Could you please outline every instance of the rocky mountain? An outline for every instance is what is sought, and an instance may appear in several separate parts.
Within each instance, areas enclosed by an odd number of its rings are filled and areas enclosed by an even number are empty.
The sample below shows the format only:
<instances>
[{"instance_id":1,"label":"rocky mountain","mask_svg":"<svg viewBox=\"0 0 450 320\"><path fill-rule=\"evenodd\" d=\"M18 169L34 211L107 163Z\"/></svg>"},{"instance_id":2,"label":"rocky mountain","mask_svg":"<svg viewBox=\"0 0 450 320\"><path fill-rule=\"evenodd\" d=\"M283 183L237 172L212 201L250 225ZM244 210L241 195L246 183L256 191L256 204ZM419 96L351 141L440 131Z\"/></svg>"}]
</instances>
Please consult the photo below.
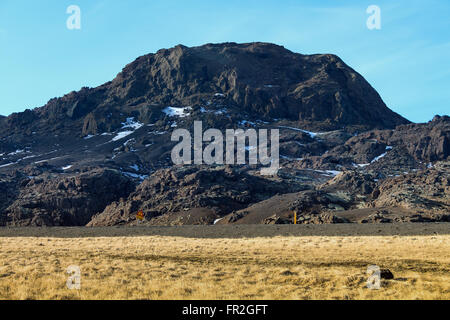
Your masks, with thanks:
<instances>
[{"instance_id":1,"label":"rocky mountain","mask_svg":"<svg viewBox=\"0 0 450 320\"><path fill-rule=\"evenodd\" d=\"M292 223L292 211L297 210L305 223L412 221L416 215L429 221L445 220L449 212L449 192L450 120L448 116L437 117L428 123L413 124L389 109L367 81L338 57L330 54L302 55L273 44L263 43L223 43L190 48L181 45L140 57L123 69L115 79L96 88L86 88L49 101L45 106L0 118L0 225L81 225L98 226L136 223L136 212L143 210L148 224ZM260 176L258 166L174 166L170 157L172 147L171 134L177 127L192 130L194 121L203 121L204 129L280 129L280 170L275 177ZM391 218L379 218L387 213L394 212Z\"/></svg>"}]
</instances>

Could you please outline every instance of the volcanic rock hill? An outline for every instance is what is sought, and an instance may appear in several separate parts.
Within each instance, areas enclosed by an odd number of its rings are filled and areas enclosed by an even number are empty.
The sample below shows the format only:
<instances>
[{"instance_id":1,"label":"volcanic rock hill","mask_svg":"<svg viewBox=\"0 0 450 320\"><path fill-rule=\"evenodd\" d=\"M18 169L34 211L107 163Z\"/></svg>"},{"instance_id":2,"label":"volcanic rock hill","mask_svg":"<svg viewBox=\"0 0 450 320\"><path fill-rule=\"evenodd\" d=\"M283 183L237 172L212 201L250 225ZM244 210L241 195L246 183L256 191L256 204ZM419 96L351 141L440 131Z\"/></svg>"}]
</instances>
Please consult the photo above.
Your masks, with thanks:
<instances>
[{"instance_id":1,"label":"volcanic rock hill","mask_svg":"<svg viewBox=\"0 0 450 320\"><path fill-rule=\"evenodd\" d=\"M136 116L137 120L144 122L157 120L162 117L157 107L205 105L215 93L223 94L227 105L238 107L240 111L262 118L286 119L303 122L316 126L321 122L330 127L340 128L350 125L359 125L366 128L393 128L408 121L388 109L376 91L357 73L336 56L328 54L320 55L303 55L292 52L280 46L264 43L237 44L212 44L191 48L180 46L141 57L124 68L113 81L96 88L84 88L58 99L52 99L44 107L11 116L2 120L2 136L8 133L27 134L44 130L58 131L62 134L75 129L77 135L97 134L118 129L125 118L119 115Z\"/></svg>"},{"instance_id":2,"label":"volcanic rock hill","mask_svg":"<svg viewBox=\"0 0 450 320\"><path fill-rule=\"evenodd\" d=\"M427 123L413 124L389 109L368 82L336 56L328 54L308 55L297 54L277 45L265 43L223 43L190 48L181 45L141 57L125 67L114 80L95 88L86 88L49 101L45 106L0 118L0 225L111 225L136 223L136 211L144 210L148 224L276 223L292 222L292 210L300 211L304 223L388 221L378 217L386 212L395 212L390 221L409 221L414 214L435 222L445 220L449 211L447 162L450 154L450 121L448 116L438 117ZM281 169L277 177L260 177L258 168L252 166L212 167L204 166L174 167L169 155L174 144L170 140L171 132L177 128L191 129L195 120L202 120L204 129L263 128L280 130ZM435 177L432 183L420 175ZM398 186L390 190L389 182Z\"/></svg>"}]
</instances>

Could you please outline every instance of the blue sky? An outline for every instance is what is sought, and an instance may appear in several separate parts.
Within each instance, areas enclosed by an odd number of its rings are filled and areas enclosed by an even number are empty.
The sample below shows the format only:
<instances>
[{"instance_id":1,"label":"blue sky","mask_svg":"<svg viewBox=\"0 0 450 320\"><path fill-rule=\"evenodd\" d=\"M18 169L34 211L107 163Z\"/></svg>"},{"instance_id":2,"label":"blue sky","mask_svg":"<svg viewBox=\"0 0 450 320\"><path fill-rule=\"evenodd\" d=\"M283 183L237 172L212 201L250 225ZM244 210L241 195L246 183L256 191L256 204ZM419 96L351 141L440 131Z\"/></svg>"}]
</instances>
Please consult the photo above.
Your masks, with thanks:
<instances>
[{"instance_id":1,"label":"blue sky","mask_svg":"<svg viewBox=\"0 0 450 320\"><path fill-rule=\"evenodd\" d=\"M335 53L366 78L380 94L389 107L412 121L423 122L430 120L435 114L449 114L450 104L450 0L368 1L312 1L194 0L39 0L0 0L0 114L6 115L29 108L42 106L51 98L58 97L84 86L94 87L113 79L125 65L141 55L180 44L189 46L220 42L245 42L260 41L277 43L293 51L306 54L319 53ZM372 4L381 7L381 30L370 30L366 27L367 7ZM68 30L66 26L67 15L66 10L69 5L78 5L81 9L81 30Z\"/></svg>"}]
</instances>

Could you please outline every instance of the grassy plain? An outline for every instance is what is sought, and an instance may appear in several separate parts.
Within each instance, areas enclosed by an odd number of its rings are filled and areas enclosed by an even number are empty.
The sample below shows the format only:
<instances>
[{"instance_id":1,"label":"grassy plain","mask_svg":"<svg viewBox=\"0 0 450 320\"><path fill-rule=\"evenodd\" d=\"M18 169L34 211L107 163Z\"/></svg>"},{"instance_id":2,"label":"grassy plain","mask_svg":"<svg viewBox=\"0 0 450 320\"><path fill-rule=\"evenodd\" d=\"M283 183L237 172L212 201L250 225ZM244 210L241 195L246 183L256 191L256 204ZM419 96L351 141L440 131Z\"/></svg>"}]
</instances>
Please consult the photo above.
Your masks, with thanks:
<instances>
[{"instance_id":1,"label":"grassy plain","mask_svg":"<svg viewBox=\"0 0 450 320\"><path fill-rule=\"evenodd\" d=\"M290 236L239 238L193 238L151 235L147 236L132 236L63 238L53 237L0 237L0 299L215 299L450 299L450 235L388 236ZM366 287L366 271L369 264L392 270L395 280L383 280L381 290L371 290ZM81 290L69 290L65 284L69 276L66 271L70 265L79 265L81 272Z\"/></svg>"}]
</instances>

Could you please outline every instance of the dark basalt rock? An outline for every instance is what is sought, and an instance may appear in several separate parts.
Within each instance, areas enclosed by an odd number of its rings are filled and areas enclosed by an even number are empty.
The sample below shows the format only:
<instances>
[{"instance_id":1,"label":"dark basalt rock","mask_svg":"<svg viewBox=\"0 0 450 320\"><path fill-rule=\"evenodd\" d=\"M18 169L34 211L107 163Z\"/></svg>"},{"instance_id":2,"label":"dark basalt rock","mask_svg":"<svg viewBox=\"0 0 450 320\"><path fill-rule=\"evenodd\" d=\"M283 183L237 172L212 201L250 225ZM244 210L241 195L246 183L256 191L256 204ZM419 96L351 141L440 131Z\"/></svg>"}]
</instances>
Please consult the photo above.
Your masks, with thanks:
<instances>
[{"instance_id":1,"label":"dark basalt rock","mask_svg":"<svg viewBox=\"0 0 450 320\"><path fill-rule=\"evenodd\" d=\"M2 225L11 226L82 226L88 223L93 215L103 210L111 202L127 196L135 188L134 183L117 172L110 170L99 169L75 176L63 177L48 175L25 180L20 191L13 202L4 211L2 218Z\"/></svg>"},{"instance_id":2,"label":"dark basalt rock","mask_svg":"<svg viewBox=\"0 0 450 320\"><path fill-rule=\"evenodd\" d=\"M381 269L380 271L380 275L381 279L390 280L394 279L394 276L392 272L388 269Z\"/></svg>"}]
</instances>

